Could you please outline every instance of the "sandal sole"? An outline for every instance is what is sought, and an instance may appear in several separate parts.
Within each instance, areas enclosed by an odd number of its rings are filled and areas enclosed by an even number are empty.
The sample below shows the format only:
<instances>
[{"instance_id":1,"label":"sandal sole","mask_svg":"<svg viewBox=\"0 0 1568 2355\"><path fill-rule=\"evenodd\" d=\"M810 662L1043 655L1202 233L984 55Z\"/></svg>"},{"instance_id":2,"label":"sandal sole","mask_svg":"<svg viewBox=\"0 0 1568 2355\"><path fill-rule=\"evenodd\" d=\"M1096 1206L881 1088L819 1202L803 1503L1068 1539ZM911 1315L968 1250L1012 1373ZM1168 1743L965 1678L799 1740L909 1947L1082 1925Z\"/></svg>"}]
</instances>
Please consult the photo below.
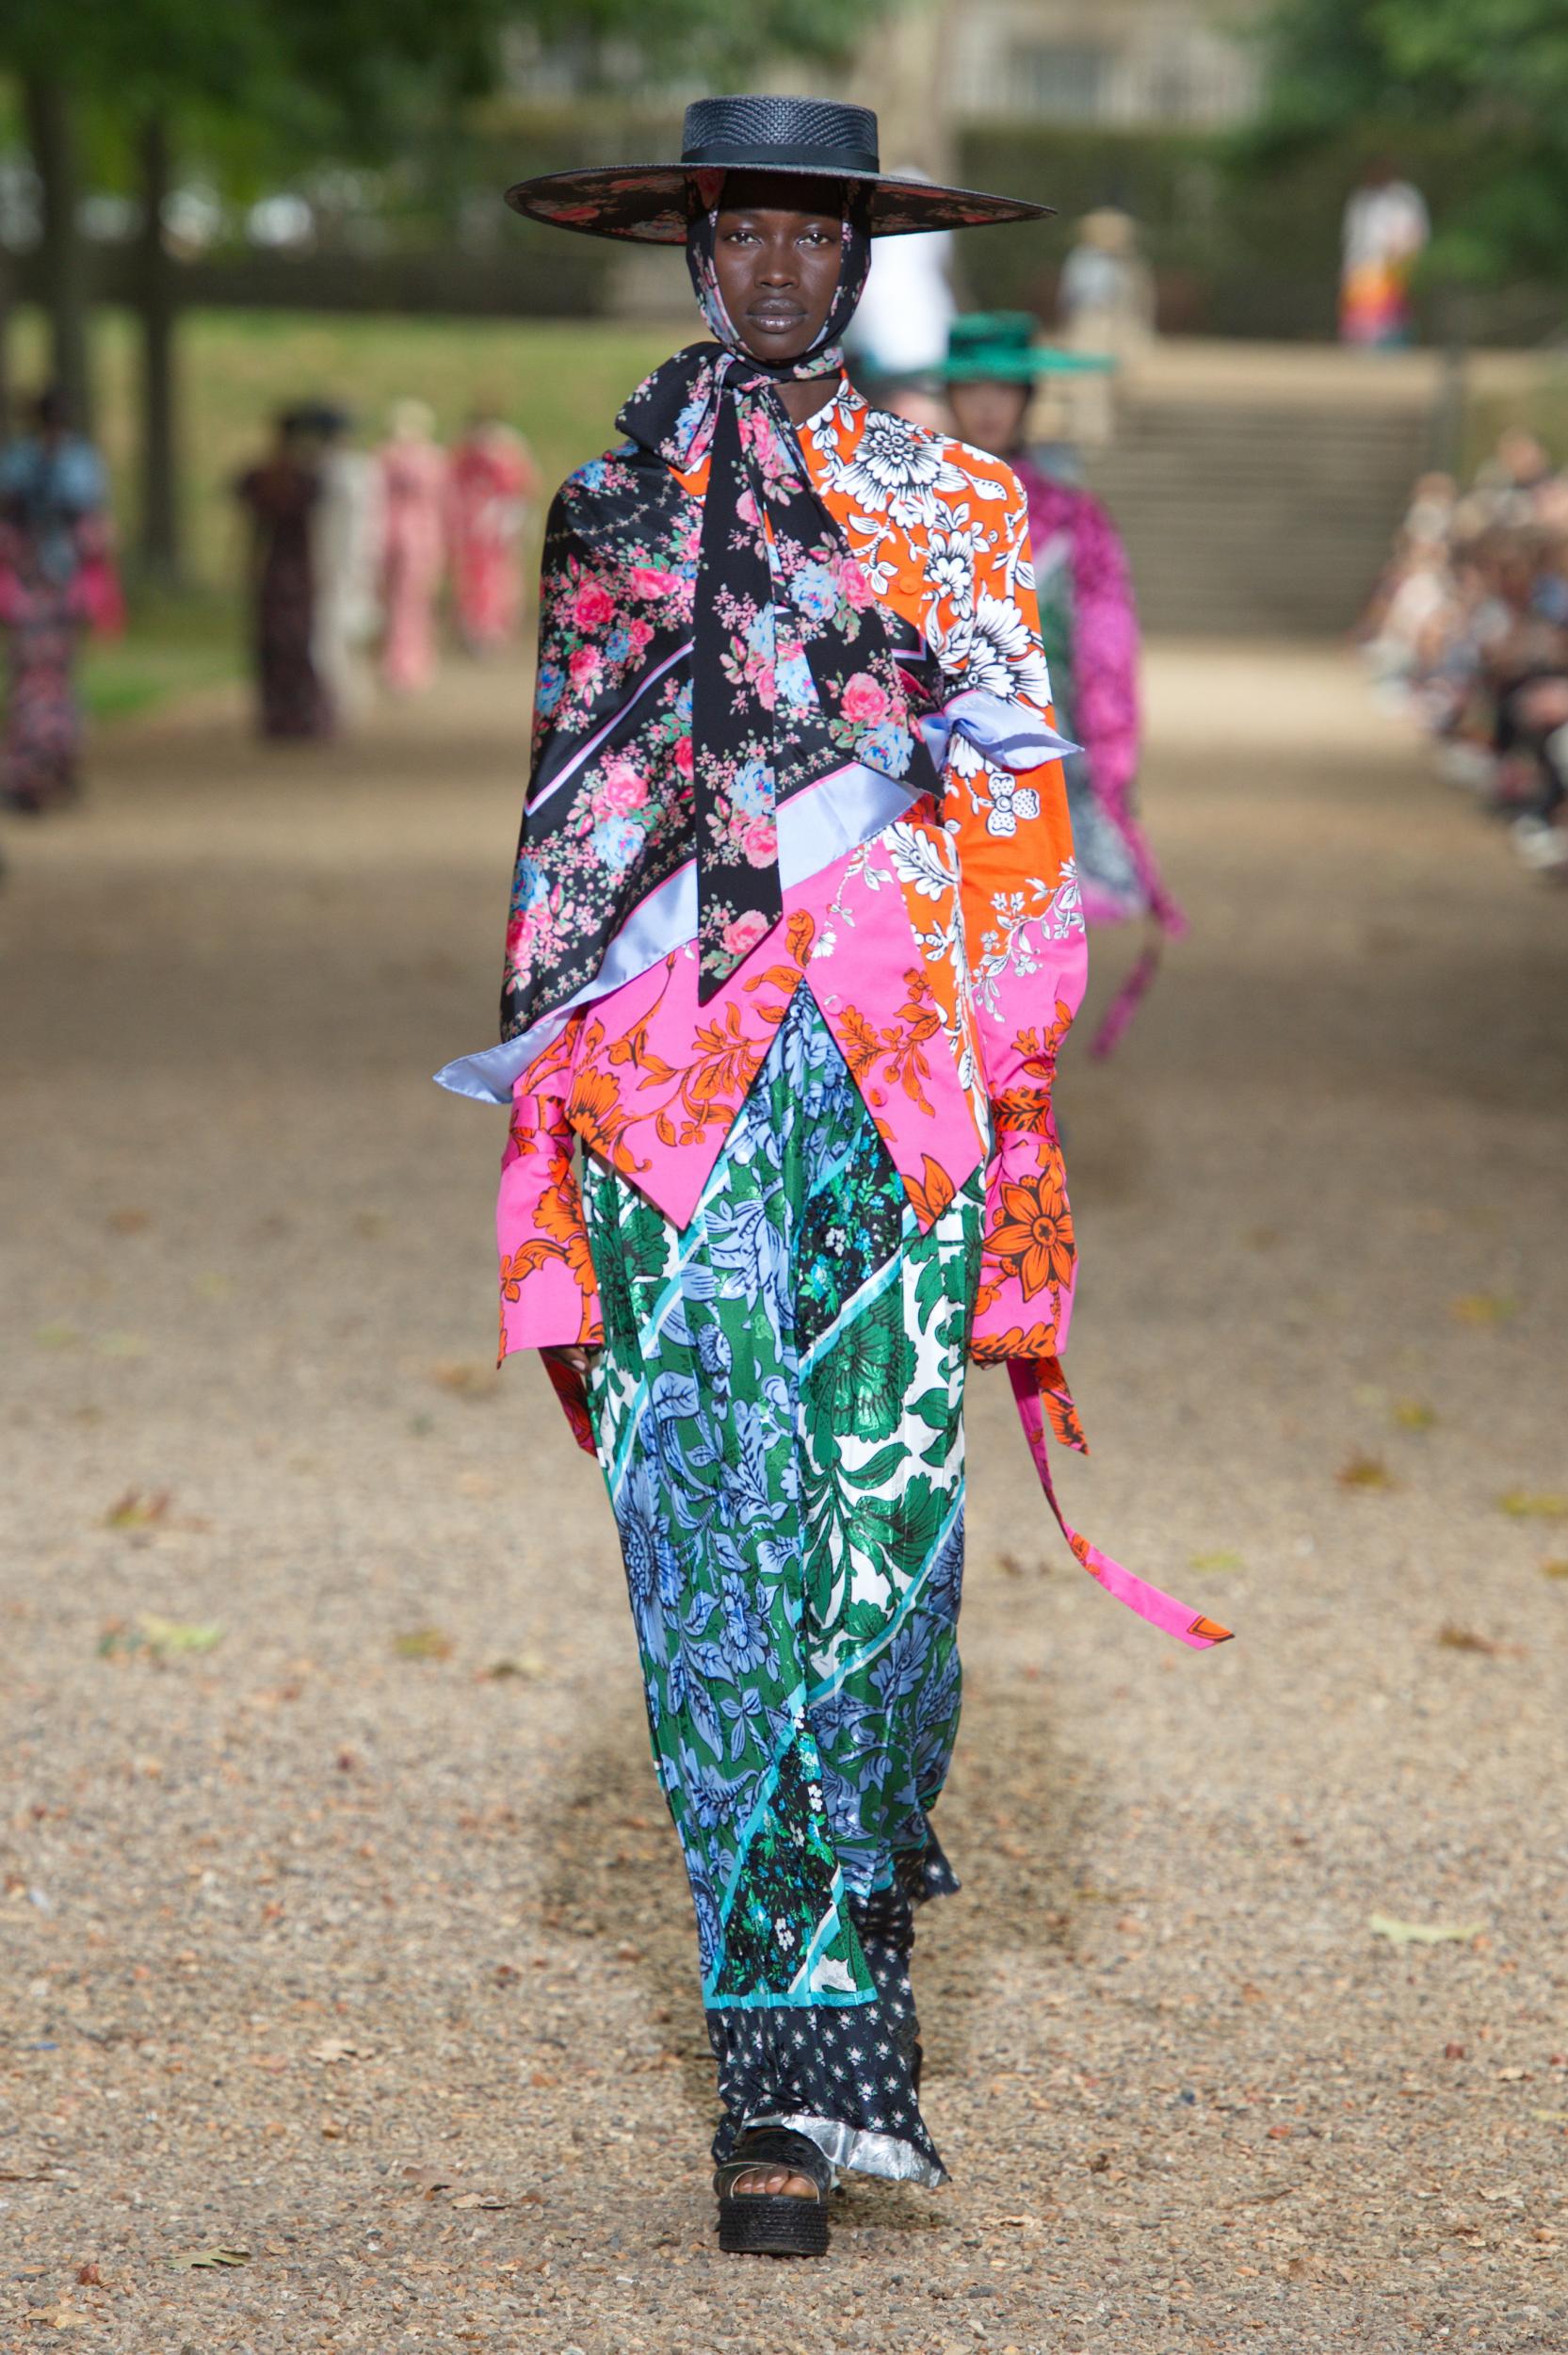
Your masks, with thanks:
<instances>
[{"instance_id":1,"label":"sandal sole","mask_svg":"<svg viewBox=\"0 0 1568 2355\"><path fill-rule=\"evenodd\" d=\"M719 2199L719 2237L720 2252L811 2257L827 2254L831 2233L824 2204L818 2200L783 2195L752 2195Z\"/></svg>"}]
</instances>

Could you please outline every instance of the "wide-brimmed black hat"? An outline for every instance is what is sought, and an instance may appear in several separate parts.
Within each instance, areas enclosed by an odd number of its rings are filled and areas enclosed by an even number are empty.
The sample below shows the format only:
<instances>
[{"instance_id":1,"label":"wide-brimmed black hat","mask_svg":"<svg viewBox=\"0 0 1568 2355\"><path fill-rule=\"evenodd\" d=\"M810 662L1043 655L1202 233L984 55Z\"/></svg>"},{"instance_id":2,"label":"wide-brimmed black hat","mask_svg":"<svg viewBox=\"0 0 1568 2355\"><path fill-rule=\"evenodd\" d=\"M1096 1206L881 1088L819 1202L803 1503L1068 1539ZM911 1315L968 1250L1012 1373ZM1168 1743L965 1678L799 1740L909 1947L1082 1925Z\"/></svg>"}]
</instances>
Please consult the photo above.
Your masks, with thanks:
<instances>
[{"instance_id":1,"label":"wide-brimmed black hat","mask_svg":"<svg viewBox=\"0 0 1568 2355\"><path fill-rule=\"evenodd\" d=\"M556 226L599 236L673 245L685 244L691 215L716 203L726 171L817 176L853 185L860 191L870 234L883 236L1032 219L1047 216L1054 209L1038 203L884 174L880 168L877 116L860 106L803 98L749 95L696 101L686 109L682 157L678 164L604 167L549 173L518 183L507 190L507 202L517 211Z\"/></svg>"}]
</instances>

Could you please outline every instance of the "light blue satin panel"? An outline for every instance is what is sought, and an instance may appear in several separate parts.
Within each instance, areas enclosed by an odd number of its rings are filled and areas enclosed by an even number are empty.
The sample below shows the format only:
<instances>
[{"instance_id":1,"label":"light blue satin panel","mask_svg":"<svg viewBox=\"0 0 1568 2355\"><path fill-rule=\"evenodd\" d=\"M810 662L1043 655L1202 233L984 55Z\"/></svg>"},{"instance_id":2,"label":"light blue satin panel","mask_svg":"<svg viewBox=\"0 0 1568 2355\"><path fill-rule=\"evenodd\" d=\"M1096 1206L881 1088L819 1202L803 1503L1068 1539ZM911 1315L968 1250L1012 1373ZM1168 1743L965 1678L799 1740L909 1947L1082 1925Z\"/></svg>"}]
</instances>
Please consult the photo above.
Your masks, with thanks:
<instances>
[{"instance_id":1,"label":"light blue satin panel","mask_svg":"<svg viewBox=\"0 0 1568 2355\"><path fill-rule=\"evenodd\" d=\"M1081 750L1080 746L1047 723L1031 706L976 689L960 692L940 710L922 720L922 733L937 767L945 768L953 734L962 735L990 762L1018 773Z\"/></svg>"},{"instance_id":2,"label":"light blue satin panel","mask_svg":"<svg viewBox=\"0 0 1568 2355\"><path fill-rule=\"evenodd\" d=\"M695 938L698 928L695 862L687 862L641 903L613 941L596 976L566 1002L513 1039L452 1062L435 1075L438 1085L479 1101L507 1105L517 1075L558 1032L573 1011L619 988ZM793 795L778 808L780 873L784 888L800 885L880 833L910 806L910 787L853 763Z\"/></svg>"},{"instance_id":3,"label":"light blue satin panel","mask_svg":"<svg viewBox=\"0 0 1568 2355\"><path fill-rule=\"evenodd\" d=\"M515 1077L557 1036L573 1012L630 982L697 935L696 865L688 861L642 902L613 941L598 972L572 999L511 1040L453 1061L435 1075L438 1085L481 1102L509 1105ZM912 799L910 787L856 762L814 783L782 804L778 809L780 873L785 889L800 885L882 831L905 812ZM945 766L952 736L961 733L989 761L1018 772L1080 749L1026 705L970 689L921 723L923 736L940 771Z\"/></svg>"}]
</instances>

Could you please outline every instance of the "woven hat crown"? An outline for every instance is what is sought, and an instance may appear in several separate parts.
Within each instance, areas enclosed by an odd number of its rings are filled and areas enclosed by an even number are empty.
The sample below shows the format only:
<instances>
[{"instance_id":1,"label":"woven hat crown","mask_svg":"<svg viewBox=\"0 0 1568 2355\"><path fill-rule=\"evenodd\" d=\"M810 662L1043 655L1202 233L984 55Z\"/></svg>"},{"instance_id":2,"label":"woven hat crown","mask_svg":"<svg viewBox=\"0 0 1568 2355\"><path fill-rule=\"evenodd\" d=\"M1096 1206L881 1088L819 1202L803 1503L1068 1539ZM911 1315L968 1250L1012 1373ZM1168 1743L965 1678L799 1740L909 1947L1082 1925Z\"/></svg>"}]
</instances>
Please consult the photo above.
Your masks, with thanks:
<instances>
[{"instance_id":1,"label":"woven hat crown","mask_svg":"<svg viewBox=\"0 0 1568 2355\"><path fill-rule=\"evenodd\" d=\"M880 168L877 118L871 110L856 105L787 96L748 95L693 101L684 118L683 162L799 161L804 170L815 160L820 168L876 172Z\"/></svg>"}]
</instances>

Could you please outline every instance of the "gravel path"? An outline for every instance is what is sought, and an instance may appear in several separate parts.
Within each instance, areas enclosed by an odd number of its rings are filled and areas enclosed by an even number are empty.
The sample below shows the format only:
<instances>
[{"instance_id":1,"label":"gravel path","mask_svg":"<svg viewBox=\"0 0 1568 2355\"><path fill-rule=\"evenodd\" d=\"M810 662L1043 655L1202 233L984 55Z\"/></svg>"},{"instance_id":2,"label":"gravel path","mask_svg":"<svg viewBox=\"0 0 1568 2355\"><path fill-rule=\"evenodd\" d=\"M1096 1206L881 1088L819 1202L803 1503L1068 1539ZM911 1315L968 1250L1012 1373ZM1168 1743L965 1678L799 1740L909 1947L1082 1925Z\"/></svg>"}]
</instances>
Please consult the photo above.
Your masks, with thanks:
<instances>
[{"instance_id":1,"label":"gravel path","mask_svg":"<svg viewBox=\"0 0 1568 2355\"><path fill-rule=\"evenodd\" d=\"M943 1832L967 1886L921 1933L929 2117L957 2179L936 2197L856 2183L839 2202L830 2264L776 2267L716 2255L703 2155L712 2110L684 1887L652 1775L608 1511L531 1367L493 1375L489 1221L500 1124L428 1086L435 1062L488 1035L525 715L516 683L464 677L351 748L262 756L220 707L116 740L84 815L11 836L3 902L5 1652L0 2349L550 2351L550 2355L914 2355L1563 2349L1568 2137L1568 1528L1563 1430L1564 910L1368 705L1338 656L1219 647L1156 650L1152 821L1196 925L1111 1067L1072 1064L1062 1088L1086 1269L1072 1372L1096 1455L1065 1475L1073 1517L1115 1552L1240 1631L1219 1653L1183 1654L1103 1599L1053 1540L1002 1383L976 1382L967 1713ZM1418 1943L1373 1934L1372 1917L1456 1935ZM172 2260L224 2247L246 2265L182 2271Z\"/></svg>"}]
</instances>

